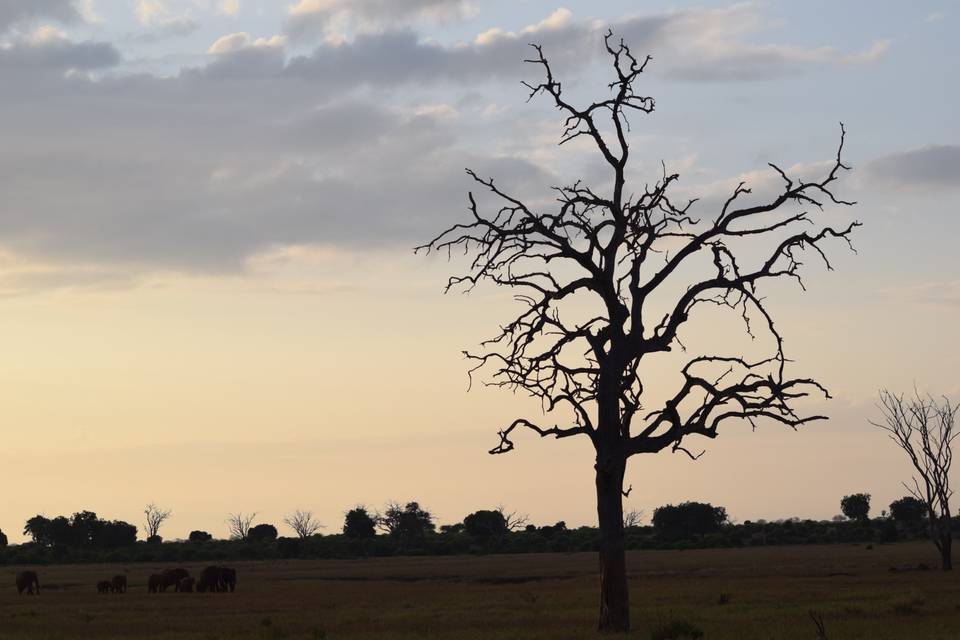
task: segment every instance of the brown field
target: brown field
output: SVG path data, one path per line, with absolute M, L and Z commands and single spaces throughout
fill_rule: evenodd
M 99 565 L 39 567 L 43 593 L 38 597 L 18 597 L 13 585 L 14 566 L 0 569 L 5 586 L 0 591 L 0 638 L 72 639 L 77 638 L 225 639 L 540 638 L 592 638 L 597 596 L 596 558 L 592 553 L 508 556 L 376 559 L 348 561 L 293 561 L 229 563 L 238 569 L 239 585 L 235 594 L 146 594 L 146 577 L 164 567 L 148 565 Z M 867 548 L 863 546 L 821 546 L 712 550 L 631 552 L 629 559 L 635 632 L 630 637 L 648 638 L 656 623 L 681 618 L 702 628 L 706 639 L 816 639 L 816 631 L 807 613 L 810 609 L 822 613 L 830 639 L 960 639 L 960 573 L 915 570 L 919 562 L 936 567 L 935 549 L 929 544 L 911 543 Z M 98 596 L 94 584 L 99 580 L 124 571 L 130 578 L 129 594 Z M 720 605 L 720 593 L 729 593 L 729 603 Z M 203 566 L 187 566 L 195 576 Z

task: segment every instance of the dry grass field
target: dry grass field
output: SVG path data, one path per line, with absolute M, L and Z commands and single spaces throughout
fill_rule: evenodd
M 509 556 L 375 559 L 348 561 L 293 561 L 234 563 L 240 582 L 235 594 L 147 594 L 146 578 L 160 566 L 55 566 L 39 568 L 43 592 L 39 597 L 17 596 L 12 582 L 16 567 L 0 568 L 0 638 L 77 639 L 87 638 L 214 639 L 327 639 L 439 638 L 568 639 L 592 637 L 597 595 L 596 557 L 592 553 Z M 667 620 L 684 619 L 705 631 L 705 639 L 816 639 L 816 631 L 807 611 L 822 613 L 830 639 L 960 639 L 960 573 L 916 570 L 918 563 L 937 566 L 931 544 L 912 543 L 868 548 L 861 546 L 821 546 L 712 550 L 632 552 L 629 558 L 635 631 L 631 637 L 650 638 L 652 629 Z M 124 571 L 130 578 L 129 594 L 98 596 L 95 582 Z M 730 595 L 727 604 L 720 604 L 721 593 Z M 203 566 L 187 566 L 195 576 Z

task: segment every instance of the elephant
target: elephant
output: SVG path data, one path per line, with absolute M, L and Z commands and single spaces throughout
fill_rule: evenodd
M 200 577 L 196 584 L 196 590 L 201 593 L 210 592 L 215 592 L 220 590 L 220 585 L 221 569 L 216 566 L 208 566 L 201 572 Z
M 127 589 L 127 577 L 124 575 L 117 575 L 112 578 L 111 582 L 112 590 L 117 593 L 125 593 Z
M 104 580 L 100 581 L 96 584 L 98 594 L 104 594 L 109 593 L 113 591 L 113 585 L 111 581 Z
M 178 591 L 182 593 L 192 593 L 194 590 L 194 586 L 196 582 L 195 578 L 190 577 L 182 578 L 178 584 Z
M 158 593 L 163 583 L 164 577 L 162 574 L 154 574 L 149 576 L 148 583 L 148 593 Z
M 161 575 L 162 577 L 162 581 L 160 585 L 160 591 L 165 592 L 168 587 L 173 586 L 175 591 L 179 591 L 179 584 L 182 579 L 190 577 L 189 576 L 188 570 L 181 568 L 165 570 Z
M 28 571 L 19 572 L 16 576 L 16 586 L 19 594 L 22 595 L 25 591 L 28 596 L 29 595 L 39 594 L 40 590 L 38 575 L 35 571 Z
M 236 587 L 237 580 L 236 571 L 231 568 L 221 567 L 220 570 L 219 585 L 221 590 L 224 591 L 234 592 Z

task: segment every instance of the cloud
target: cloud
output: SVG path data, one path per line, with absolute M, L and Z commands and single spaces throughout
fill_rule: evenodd
M 695 9 L 630 17 L 608 23 L 595 20 L 575 19 L 570 11 L 560 8 L 541 21 L 516 32 L 494 26 L 467 42 L 447 46 L 421 39 L 414 30 L 393 28 L 387 31 L 358 33 L 353 39 L 333 38 L 318 46 L 310 55 L 297 57 L 289 63 L 288 73 L 304 77 L 332 79 L 339 83 L 352 79 L 354 84 L 398 85 L 402 83 L 471 82 L 493 79 L 526 77 L 531 71 L 518 62 L 529 56 L 529 42 L 540 43 L 551 62 L 567 71 L 595 63 L 605 55 L 600 38 L 609 27 L 639 55 L 654 54 L 656 59 L 650 72 L 676 80 L 703 82 L 752 81 L 795 75 L 814 68 L 870 63 L 880 58 L 889 46 L 889 41 L 878 41 L 862 52 L 844 52 L 832 46 L 807 47 L 796 45 L 753 43 L 757 35 L 769 26 L 753 4 L 739 4 L 723 9 Z
M 240 0 L 221 0 L 218 6 L 218 12 L 222 14 L 234 17 L 238 15 L 240 11 Z
M 250 48 L 282 48 L 285 44 L 285 40 L 283 36 L 276 36 L 269 38 L 260 38 L 253 40 L 249 34 L 245 32 L 240 32 L 221 37 L 212 44 L 208 49 L 208 53 L 215 54 L 230 54 Z
M 109 43 L 95 42 L 76 42 L 69 40 L 63 32 L 49 26 L 45 26 L 12 40 L 5 46 L 0 46 L 0 72 L 11 73 L 27 73 L 45 70 L 76 70 L 87 71 L 112 67 L 119 63 L 121 57 L 119 51 Z
M 75 0 L 3 0 L 0 4 L 0 33 L 15 25 L 34 22 L 42 20 L 53 20 L 65 23 L 77 22 L 83 18 Z
M 232 78 L 277 77 L 282 73 L 286 60 L 285 45 L 287 39 L 283 36 L 253 39 L 246 31 L 222 36 L 209 47 L 208 53 L 215 57 L 214 61 L 199 69 L 193 70 L 187 74 L 208 78 Z
M 29 91 L 0 103 L 0 189 L 0 246 L 32 261 L 111 265 L 131 273 L 167 270 L 194 273 L 244 271 L 249 256 L 286 244 L 320 244 L 346 248 L 411 247 L 462 210 L 468 181 L 462 170 L 467 165 L 504 177 L 504 184 L 529 195 L 554 181 L 528 162 L 465 151 L 456 147 L 459 123 L 451 118 L 451 110 L 429 103 L 422 108 L 381 106 L 355 98 L 331 99 L 322 84 L 293 81 L 276 75 L 257 78 L 187 74 L 178 78 L 109 76 L 97 81 L 30 78 Z M 221 62 L 278 49 L 239 33 L 212 46 Z
M 81 290 L 87 292 L 130 288 L 139 284 L 138 278 L 124 269 L 111 266 L 91 264 L 61 264 L 32 261 L 0 249 L 0 298 L 14 297 L 32 294 L 38 290 L 51 291 L 74 291 Z
M 960 188 L 960 145 L 930 145 L 915 149 L 888 155 L 874 160 L 866 167 L 867 175 L 874 181 L 879 184 L 903 188 L 924 189 L 932 188 L 943 189 Z
M 286 33 L 295 38 L 301 38 L 318 35 L 337 38 L 347 31 L 360 30 L 366 31 L 401 26 L 409 26 L 424 22 L 446 22 L 475 14 L 476 10 L 474 3 L 464 0 L 407 0 L 400 2 L 393 0 L 300 0 L 288 7 L 288 17 L 284 28 Z
M 755 42 L 757 35 L 771 27 L 753 3 L 740 3 L 725 8 L 683 10 L 624 21 L 615 31 L 638 51 L 649 51 L 655 54 L 661 72 L 676 79 L 695 81 L 753 81 L 798 74 L 807 69 L 835 64 L 873 61 L 887 49 L 888 42 L 875 43 L 866 52 L 846 54 L 832 46 L 806 46 Z
M 905 301 L 943 306 L 960 306 L 960 280 L 930 282 L 883 289 L 880 292 L 893 297 L 900 301 Z
M 850 54 L 843 57 L 844 62 L 850 64 L 870 64 L 875 62 L 881 58 L 889 49 L 891 42 L 890 40 L 877 40 L 868 49 L 862 52 Z
M 176 12 L 170 8 L 165 0 L 137 0 L 134 10 L 140 24 L 151 29 L 148 33 L 141 35 L 139 39 L 147 41 L 154 41 L 172 37 L 179 37 L 187 35 L 199 29 L 200 24 L 191 17 L 189 9 L 185 9 L 181 12 Z
M 250 268 L 249 257 L 294 244 L 365 250 L 412 246 L 464 212 L 465 166 L 502 180 L 503 186 L 528 199 L 542 198 L 557 181 L 553 155 L 536 156 L 539 147 L 556 154 L 556 121 L 541 127 L 530 119 L 519 125 L 498 106 L 502 81 L 536 78 L 539 71 L 523 64 L 531 40 L 539 42 L 571 87 L 604 58 L 601 37 L 608 25 L 560 9 L 525 27 L 496 29 L 451 45 L 422 39 L 412 28 L 357 32 L 350 40 L 320 43 L 310 54 L 289 58 L 284 36 L 260 37 L 244 32 L 226 34 L 210 43 L 204 63 L 168 77 L 103 71 L 118 64 L 121 54 L 108 43 L 74 42 L 50 26 L 27 32 L 17 30 L 0 45 L 0 77 L 6 90 L 0 109 L 0 247 L 36 264 L 82 264 L 136 274 L 142 271 L 239 272 Z M 613 27 L 641 52 L 652 51 L 664 76 L 688 80 L 693 59 L 701 62 L 694 75 L 711 80 L 753 79 L 803 71 L 810 65 L 842 64 L 843 52 L 796 49 L 789 63 L 764 61 L 764 51 L 751 44 L 763 21 L 745 27 L 734 18 L 754 15 L 740 7 L 735 12 L 695 11 L 663 13 L 617 20 Z M 171 17 L 187 15 L 182 4 L 149 2 L 137 5 L 146 28 L 155 29 Z M 22 275 L 17 280 L 42 285 L 54 276 Z M 543 143 L 508 144 L 531 134 L 544 134 Z

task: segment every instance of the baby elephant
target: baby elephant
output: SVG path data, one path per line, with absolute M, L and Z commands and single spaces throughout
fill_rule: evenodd
M 97 583 L 96 587 L 99 594 L 106 594 L 112 592 L 113 588 L 111 581 L 104 580 Z
M 183 577 L 178 584 L 178 591 L 182 593 L 192 593 L 194 590 L 194 586 L 196 582 L 195 578 L 189 577 Z
M 112 591 L 116 593 L 125 593 L 127 589 L 127 577 L 124 575 L 117 575 L 112 578 L 111 583 Z
M 27 570 L 18 573 L 15 580 L 18 594 L 22 595 L 25 591 L 27 595 L 39 594 L 40 590 L 38 575 L 36 572 Z

